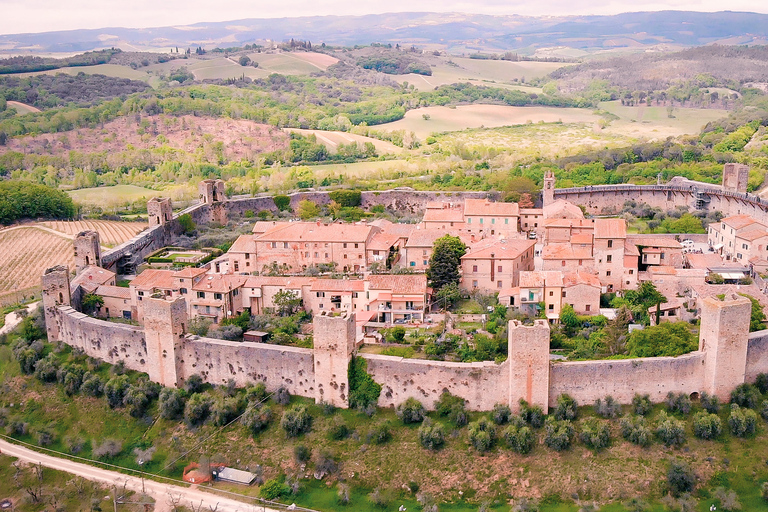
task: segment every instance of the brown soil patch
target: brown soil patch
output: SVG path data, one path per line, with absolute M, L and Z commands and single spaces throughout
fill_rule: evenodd
M 199 117 L 189 115 L 179 116 L 158 115 L 154 116 L 142 116 L 138 119 L 134 116 L 122 117 L 104 124 L 102 128 L 85 128 L 59 133 L 14 138 L 9 140 L 7 145 L 0 148 L 0 152 L 11 151 L 62 156 L 68 155 L 70 151 L 85 153 L 105 152 L 111 154 L 130 149 L 128 145 L 137 150 L 165 147 L 189 153 L 194 153 L 205 147 L 206 152 L 220 148 L 226 160 L 249 159 L 260 153 L 269 152 L 287 147 L 289 136 L 274 127 L 245 120 Z

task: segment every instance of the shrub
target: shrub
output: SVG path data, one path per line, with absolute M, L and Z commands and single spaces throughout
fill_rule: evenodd
M 337 472 L 339 468 L 339 464 L 334 455 L 330 452 L 323 450 L 322 449 L 318 455 L 318 459 L 315 465 L 316 470 L 321 473 L 330 474 Z
M 469 425 L 469 440 L 473 447 L 480 452 L 483 453 L 491 449 L 495 443 L 496 437 L 496 432 L 493 422 L 483 417 Z
M 720 501 L 720 510 L 727 512 L 734 512 L 742 510 L 742 507 L 737 495 L 733 490 L 728 490 L 722 487 L 717 487 L 714 493 L 714 497 Z
M 544 425 L 546 433 L 544 441 L 548 447 L 557 451 L 563 451 L 568 449 L 571 445 L 574 435 L 574 429 L 570 420 L 558 420 L 552 417 L 548 417 Z
M 375 488 L 373 492 L 368 495 L 369 500 L 375 507 L 380 508 L 386 508 L 391 503 L 392 498 L 388 492 L 379 488 Z
M 64 443 L 68 451 L 73 454 L 77 454 L 81 452 L 85 444 L 85 440 L 78 436 L 68 436 L 64 438 Z
M 694 435 L 698 438 L 708 440 L 714 439 L 720 435 L 722 431 L 722 423 L 720 418 L 716 414 L 712 414 L 704 411 L 702 411 L 694 415 L 693 422 L 693 429 Z
M 270 479 L 263 484 L 259 490 L 259 496 L 264 499 L 271 500 L 275 500 L 290 494 L 291 490 L 287 484 L 276 479 Z
M 764 501 L 768 502 L 768 482 L 763 482 L 761 485 L 761 495 Z
M 240 422 L 250 431 L 253 436 L 257 435 L 268 427 L 273 418 L 273 414 L 272 409 L 268 406 L 264 406 L 257 403 L 252 403 L 247 406 Z
M 104 390 L 109 407 L 114 408 L 122 406 L 126 394 L 130 386 L 128 378 L 125 374 L 111 378 L 106 384 Z
M 122 450 L 122 442 L 118 440 L 111 439 L 107 439 L 101 444 L 94 447 L 92 452 L 94 457 L 98 459 L 108 458 L 112 458 L 117 456 Z
M 322 413 L 327 416 L 333 415 L 336 411 L 336 406 L 328 402 L 322 401 L 321 401 L 319 405 Z
M 686 463 L 678 461 L 671 461 L 667 474 L 667 481 L 670 491 L 673 496 L 678 497 L 683 494 L 692 492 L 694 490 L 695 482 L 695 476 Z
M 275 205 L 279 211 L 286 211 L 290 209 L 290 197 L 286 195 L 277 195 L 273 197 L 273 199 Z
M 372 427 L 368 432 L 366 437 L 367 442 L 375 444 L 380 445 L 384 444 L 391 440 L 392 436 L 388 422 L 383 422 L 379 424 Z
M 747 383 L 743 383 L 736 387 L 731 393 L 731 397 L 730 402 L 733 404 L 737 404 L 739 407 L 754 408 L 758 405 L 761 399 L 760 393 L 756 387 Z
M 685 415 L 689 414 L 692 406 L 690 399 L 685 393 L 674 394 L 673 392 L 669 392 L 666 397 L 665 402 L 668 411 L 672 413 L 676 412 Z
M 745 437 L 754 433 L 756 428 L 757 420 L 757 414 L 751 409 L 742 408 L 737 404 L 731 404 L 731 412 L 728 419 L 728 424 L 732 434 L 737 437 Z
M 287 388 L 281 386 L 278 390 L 274 393 L 273 398 L 275 402 L 280 405 L 288 405 L 290 401 L 291 396 L 287 389 Z
M 214 401 L 211 410 L 212 423 L 217 426 L 223 426 L 228 424 L 240 415 L 240 404 L 237 399 L 230 397 L 223 397 Z
M 405 339 L 406 331 L 404 327 L 400 326 L 395 326 L 390 329 L 390 334 L 392 339 L 394 343 L 403 343 Z
M 604 422 L 599 421 L 595 418 L 588 418 L 580 421 L 580 427 L 579 438 L 583 444 L 590 448 L 597 449 L 601 449 L 607 447 L 610 442 L 610 430 L 608 425 Z
M 683 422 L 673 417 L 662 411 L 659 416 L 656 428 L 656 435 L 665 445 L 669 446 L 682 445 L 685 441 L 685 427 Z
M 183 416 L 186 400 L 184 393 L 181 389 L 171 388 L 165 388 L 161 389 L 158 402 L 158 409 L 159 413 L 162 418 L 171 420 L 178 419 Z
M 37 361 L 34 366 L 34 376 L 39 380 L 43 382 L 55 382 L 57 379 L 58 361 L 53 354 L 48 354 L 47 356 Z
M 55 433 L 52 429 L 45 427 L 38 429 L 36 436 L 38 445 L 43 447 L 51 445 L 55 439 Z
M 398 405 L 396 409 L 396 415 L 404 424 L 417 423 L 424 421 L 425 410 L 421 402 L 412 397 L 410 397 L 404 402 Z
M 761 404 L 760 413 L 761 415 L 764 420 L 768 421 L 768 400 L 763 400 Z
M 288 437 L 297 437 L 302 434 L 309 432 L 312 426 L 313 418 L 307 409 L 305 405 L 297 405 L 292 408 L 285 411 L 281 419 L 281 426 L 285 431 Z
M 127 407 L 131 416 L 138 418 L 143 416 L 146 410 L 149 405 L 150 401 L 145 392 L 139 386 L 130 386 L 126 392 L 122 403 Z
M 196 393 L 186 402 L 184 413 L 184 419 L 189 426 L 194 427 L 203 423 L 208 417 L 210 413 L 210 409 L 212 400 L 208 395 L 200 393 Z
M 757 375 L 754 385 L 762 394 L 768 393 L 768 373 L 761 373 Z
M 349 394 L 349 404 L 350 408 L 364 409 L 369 406 L 377 404 L 381 391 L 381 385 L 375 382 L 367 372 L 367 363 L 365 359 L 358 357 L 352 357 L 349 364 L 348 372 Z
M 520 454 L 527 454 L 532 450 L 534 441 L 533 431 L 520 420 L 519 422 L 513 422 L 503 431 L 502 436 L 507 447 Z
M 460 428 L 466 425 L 468 421 L 468 414 L 465 407 L 465 399 L 452 395 L 449 391 L 444 391 L 435 403 L 436 412 L 442 416 L 446 416 L 451 423 Z
M 520 417 L 533 428 L 541 428 L 544 424 L 545 420 L 545 416 L 541 407 L 537 405 L 532 406 L 522 399 L 519 401 L 520 407 Z
M 268 393 L 267 393 L 265 384 L 262 381 L 252 386 L 248 386 L 245 391 L 245 399 L 249 404 L 263 402 L 267 397 Z
M 635 414 L 640 416 L 644 416 L 651 412 L 653 406 L 650 400 L 649 395 L 645 395 L 635 394 L 632 400 L 632 407 Z
M 97 397 L 102 395 L 104 390 L 104 385 L 101 379 L 98 375 L 87 372 L 83 377 L 83 381 L 81 385 L 80 389 L 84 394 L 88 396 Z
M 622 437 L 628 441 L 639 446 L 646 447 L 651 444 L 653 434 L 651 430 L 648 426 L 646 419 L 642 416 L 638 415 L 634 417 L 626 417 L 621 419 L 620 425 Z
M 193 394 L 198 393 L 202 390 L 203 382 L 202 377 L 197 374 L 191 374 L 187 379 L 185 383 L 185 389 L 189 394 Z
M 337 486 L 337 502 L 341 505 L 347 505 L 350 500 L 350 489 L 349 485 L 340 482 Z
M 328 437 L 329 439 L 338 441 L 346 439 L 350 434 L 350 430 L 349 428 L 340 417 L 336 417 L 335 420 L 331 426 L 328 431 Z
M 555 408 L 554 415 L 555 419 L 560 420 L 567 420 L 572 421 L 576 419 L 578 415 L 578 404 L 569 394 L 562 394 L 557 397 L 557 404 Z
M 493 408 L 491 413 L 491 417 L 494 423 L 498 425 L 502 425 L 508 423 L 512 415 L 510 407 L 504 404 L 496 404 Z
M 615 401 L 612 396 L 608 395 L 603 399 L 598 398 L 595 402 L 594 409 L 596 414 L 604 418 L 614 418 L 620 415 L 621 411 L 621 407 L 619 403 Z
M 702 392 L 700 397 L 700 401 L 702 408 L 706 411 L 711 414 L 717 414 L 720 409 L 720 403 L 718 397 L 713 395 L 710 395 L 706 392 Z
M 308 462 L 311 458 L 311 449 L 304 445 L 299 444 L 294 447 L 294 457 L 297 463 L 302 464 Z
M 418 429 L 418 436 L 420 444 L 425 448 L 431 450 L 438 450 L 444 445 L 445 437 L 442 426 L 438 424 L 434 424 L 427 418 Z

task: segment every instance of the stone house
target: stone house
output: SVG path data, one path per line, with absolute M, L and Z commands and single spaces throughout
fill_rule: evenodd
M 462 276 L 460 284 L 460 288 L 467 292 L 478 291 L 485 293 L 496 293 L 505 288 L 518 287 L 519 272 L 534 270 L 534 251 L 535 241 L 524 239 L 485 239 L 470 245 L 466 254 L 461 258 Z
M 765 249 L 766 245 L 761 234 L 766 232 L 768 228 L 747 214 L 740 214 L 721 219 L 719 223 L 711 223 L 708 228 L 708 241 L 710 246 L 727 260 L 735 259 L 745 262 L 758 254 L 749 255 L 755 240 L 761 240 L 756 243 Z M 740 241 L 736 239 L 741 236 Z

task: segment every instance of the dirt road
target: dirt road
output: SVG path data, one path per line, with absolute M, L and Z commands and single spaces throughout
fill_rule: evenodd
M 15 457 L 23 461 L 36 464 L 40 462 L 43 466 L 67 472 L 112 487 L 117 487 L 118 494 L 125 489 L 143 493 L 152 497 L 156 501 L 155 512 L 172 512 L 174 504 L 190 507 L 194 505 L 194 510 L 207 510 L 219 512 L 278 512 L 278 510 L 257 505 L 253 505 L 228 498 L 220 497 L 204 491 L 194 486 L 188 488 L 139 478 L 40 453 L 5 441 L 0 439 L 0 452 L 5 455 Z

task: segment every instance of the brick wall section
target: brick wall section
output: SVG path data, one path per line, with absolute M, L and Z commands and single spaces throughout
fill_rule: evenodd
M 749 334 L 746 369 L 745 374 L 745 380 L 748 382 L 754 382 L 758 374 L 763 373 L 768 373 L 768 329 L 762 331 L 754 332 Z
M 378 403 L 379 407 L 393 407 L 412 397 L 418 400 L 428 409 L 434 409 L 434 403 L 445 390 L 467 400 L 467 408 L 471 410 L 489 410 L 497 403 L 507 403 L 508 391 L 505 384 L 508 380 L 509 363 L 498 364 L 491 362 L 461 363 L 438 361 L 430 361 L 372 354 L 360 354 L 367 362 L 368 372 L 376 382 L 382 384 L 382 391 Z
M 635 393 L 648 394 L 653 402 L 662 402 L 668 392 L 683 392 L 688 394 L 701 391 L 704 355 L 698 351 L 684 356 L 674 357 L 555 363 L 551 365 L 549 396 L 549 403 L 552 408 L 556 403 L 557 396 L 563 393 L 571 395 L 581 405 L 592 404 L 596 399 L 611 395 L 622 404 L 630 403 Z
M 187 336 L 182 348 L 181 357 L 185 376 L 197 373 L 207 382 L 218 385 L 225 384 L 233 378 L 239 387 L 263 381 L 269 391 L 274 391 L 283 385 L 292 394 L 307 397 L 314 397 L 315 379 L 313 369 L 313 351 L 308 349 L 247 342 L 236 342 L 191 336 Z

